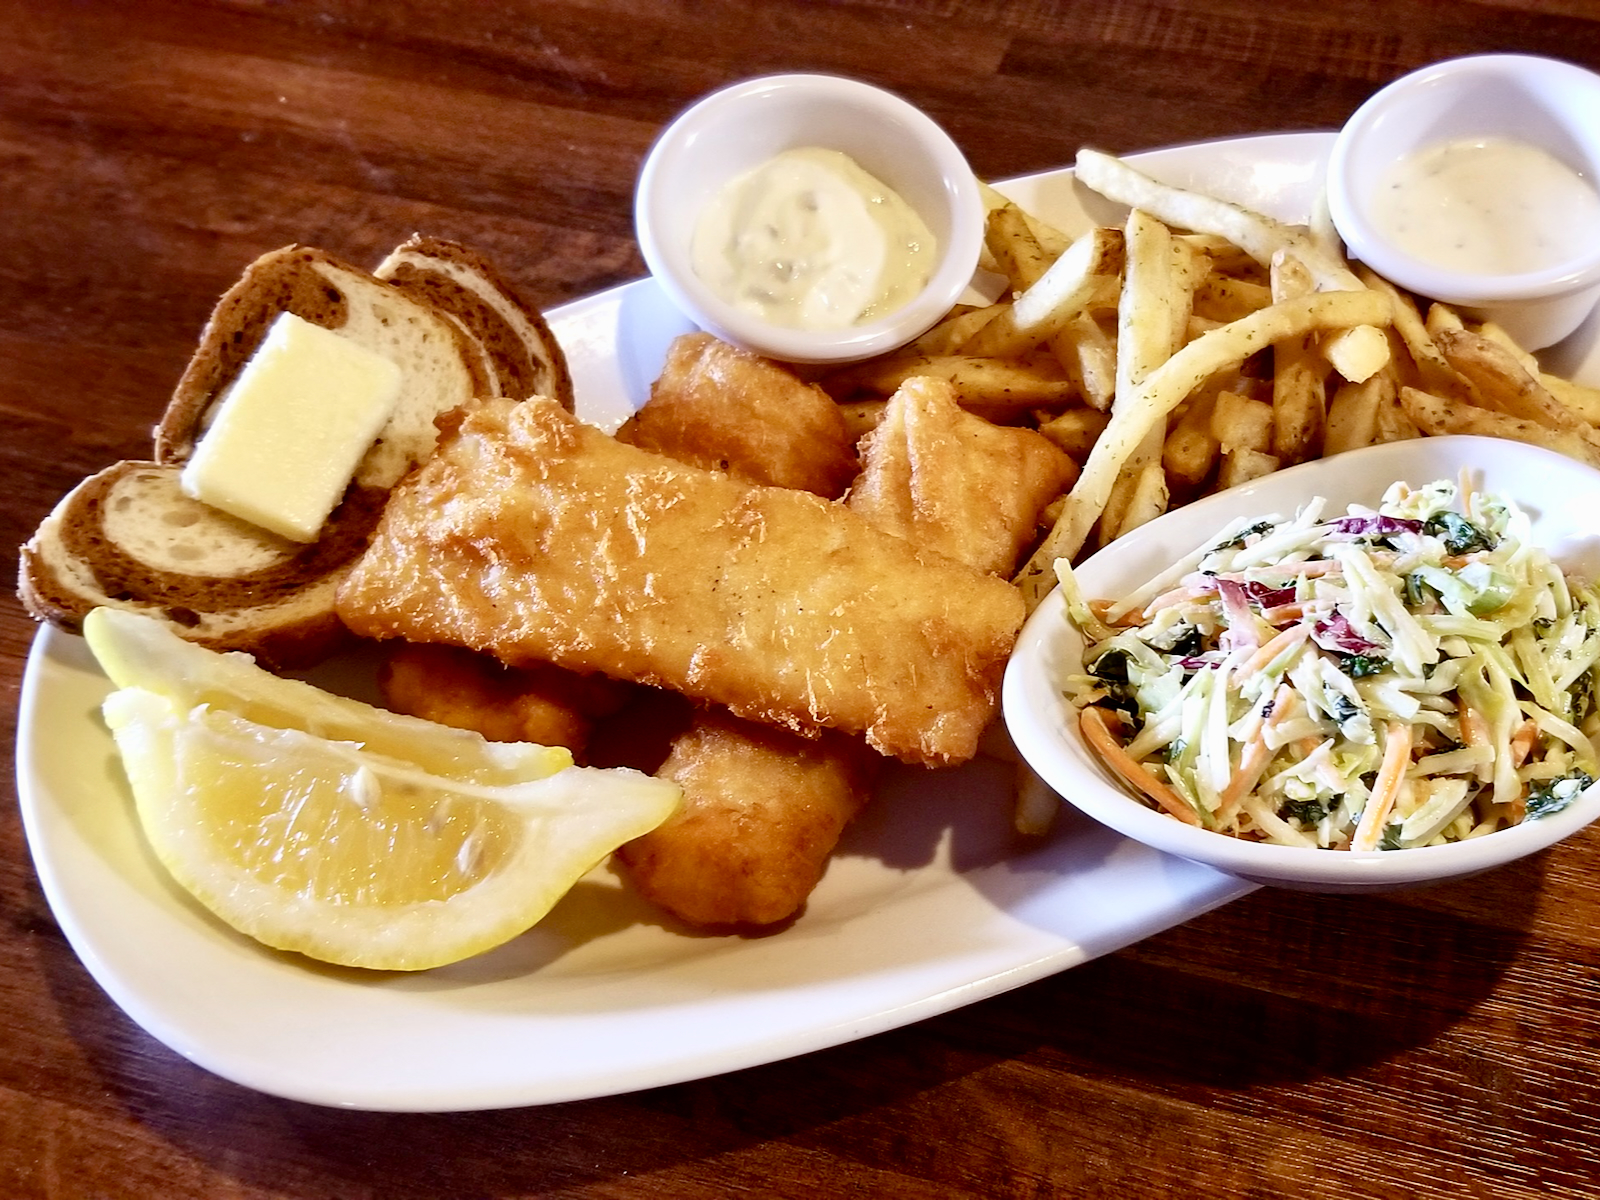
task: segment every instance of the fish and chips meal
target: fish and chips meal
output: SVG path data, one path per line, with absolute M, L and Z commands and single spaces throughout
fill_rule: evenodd
M 588 869 L 609 857 L 640 895 L 683 922 L 715 931 L 777 926 L 798 914 L 889 759 L 933 772 L 994 752 L 999 681 L 1024 619 L 1075 561 L 1175 506 L 1298 462 L 1392 440 L 1461 431 L 1531 442 L 1600 466 L 1600 392 L 1550 375 L 1498 328 L 1401 292 L 1344 257 L 1336 239 L 1151 179 L 1116 157 L 1083 150 L 1077 181 L 1129 210 L 1125 222 L 1069 235 L 990 189 L 984 265 L 994 302 L 959 306 L 905 348 L 846 366 L 788 366 L 696 333 L 675 342 L 648 399 L 614 435 L 582 421 L 559 344 L 491 264 L 465 246 L 414 237 L 370 273 L 305 246 L 264 255 L 221 300 L 158 428 L 150 459 L 110 466 L 67 494 L 23 549 L 19 593 L 35 617 L 88 639 L 117 688 L 105 707 L 150 842 L 176 879 L 228 924 L 270 944 L 343 964 L 414 970 L 481 951 L 528 928 Z M 1174 581 L 1159 610 L 1077 607 L 1106 636 L 1083 694 L 1116 761 L 1171 760 L 1161 804 L 1242 835 L 1328 846 L 1415 845 L 1535 814 L 1595 767 L 1570 689 L 1598 649 L 1591 597 L 1518 550 L 1515 509 L 1437 486 L 1395 496 L 1381 534 L 1346 532 L 1308 508 L 1190 566 L 1218 582 Z M 386 711 L 343 701 L 283 676 L 364 641 L 375 648 Z M 1044 833 L 1057 801 L 1018 763 L 1014 819 L 1021 834 Z M 1404 559 L 1424 608 L 1392 615 L 1361 583 Z M 1281 572 L 1288 553 L 1322 565 L 1292 587 Z M 1403 796 L 1391 780 L 1415 761 L 1432 764 Z M 1136 726 L 1125 737 L 1104 714 L 1111 699 Z M 350 380 L 327 395 L 301 395 L 304 381 Z M 1495 544 L 1462 548 L 1458 524 Z
M 1512 501 L 1442 480 L 1417 488 L 1396 482 L 1375 509 L 1357 505 L 1332 515 L 1321 497 L 1309 500 L 1294 516 L 1241 517 L 1127 597 L 1085 602 L 1069 564 L 1059 566 L 1069 618 L 1087 640 L 1083 674 L 1066 681 L 1086 743 L 1149 803 L 1186 824 L 1277 845 L 1370 851 L 1442 844 L 1488 833 L 1563 810 L 1600 775 L 1592 737 L 1600 731 L 1596 667 L 1600 662 L 1600 594 L 1593 583 L 1569 578 L 1529 537 L 1530 519 Z

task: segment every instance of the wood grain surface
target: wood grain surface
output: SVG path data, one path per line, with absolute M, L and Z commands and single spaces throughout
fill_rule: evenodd
M 201 1071 L 142 1032 L 94 985 L 55 925 L 34 875 L 15 802 L 0 806 L 0 1197 L 373 1198 L 528 1196 L 1428 1196 L 1513 1198 L 1600 1195 L 1600 831 L 1530 861 L 1452 886 L 1371 899 L 1261 892 L 1123 952 L 922 1024 L 802 1058 L 639 1094 L 525 1110 L 453 1115 L 384 1115 L 317 1108 L 253 1093 Z M 299 240 L 366 263 L 418 228 L 486 250 L 532 301 L 549 306 L 642 275 L 629 208 L 639 161 L 663 123 L 700 94 L 741 77 L 794 68 L 844 73 L 897 89 L 945 124 L 985 178 L 1065 165 L 1084 143 L 1119 151 L 1261 131 L 1333 128 L 1383 82 L 1434 59 L 1483 50 L 1542 52 L 1600 68 L 1600 6 L 1588 3 L 1434 3 L 1430 0 L 1035 3 L 1018 0 L 679 0 L 245 2 L 0 0 L 0 480 L 5 568 L 54 501 L 88 472 L 141 452 L 213 301 L 255 254 Z M 0 679 L 13 715 L 33 625 L 13 598 L 0 607 Z

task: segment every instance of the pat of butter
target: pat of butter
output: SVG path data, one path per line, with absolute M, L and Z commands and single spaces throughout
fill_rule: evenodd
M 342 335 L 285 312 L 279 316 L 222 401 L 212 423 L 179 477 L 185 495 L 294 541 L 315 542 L 327 518 L 344 493 L 359 463 L 399 403 L 402 372 L 396 363 Z

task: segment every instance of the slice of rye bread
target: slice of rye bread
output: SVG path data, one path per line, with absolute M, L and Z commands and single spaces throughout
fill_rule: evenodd
M 334 592 L 368 542 L 388 490 L 352 487 L 315 544 L 295 544 L 182 495 L 177 465 L 125 460 L 90 477 L 63 498 L 20 552 L 19 597 L 35 617 L 75 633 L 92 607 L 108 605 L 162 617 L 184 638 L 217 650 L 245 650 L 274 669 L 308 665 L 324 657 L 351 637 L 334 612 Z
M 560 346 L 539 311 L 526 304 L 487 258 L 456 242 L 415 234 L 389 254 L 376 269 L 375 275 L 454 318 L 483 349 L 500 395 L 519 401 L 538 394 L 556 401 L 569 412 L 575 409 L 570 371 Z
M 75 633 L 90 608 L 107 604 L 162 616 L 180 636 L 217 650 L 245 650 L 278 668 L 314 663 L 350 636 L 334 612 L 334 591 L 364 547 L 391 486 L 434 451 L 442 422 L 502 393 L 508 379 L 535 378 L 529 361 L 537 351 L 549 361 L 544 383 L 572 397 L 565 362 L 538 314 L 524 309 L 484 260 L 452 243 L 413 238 L 400 261 L 415 278 L 408 288 L 378 278 L 316 249 L 295 245 L 261 256 L 219 301 L 155 434 L 155 462 L 119 462 L 80 484 L 59 503 L 21 551 L 18 595 L 34 617 Z M 339 332 L 396 361 L 402 368 L 402 393 L 395 414 L 358 467 L 354 481 L 317 542 L 307 546 L 289 542 L 182 495 L 178 478 L 221 400 L 282 310 Z M 522 320 L 477 318 L 488 339 L 483 341 L 460 313 L 509 307 Z M 459 290 L 454 310 L 436 304 L 429 294 L 454 295 L 439 279 Z
M 355 471 L 356 486 L 386 489 L 430 456 L 439 439 L 435 419 L 457 408 L 470 408 L 496 393 L 495 382 L 487 375 L 478 346 L 461 325 L 398 288 L 314 248 L 294 244 L 258 258 L 220 300 L 202 334 L 200 344 L 155 432 L 155 461 L 181 465 L 192 455 L 226 390 L 258 348 L 272 322 L 283 310 L 337 332 L 396 362 L 402 369 L 401 395 L 394 413 Z

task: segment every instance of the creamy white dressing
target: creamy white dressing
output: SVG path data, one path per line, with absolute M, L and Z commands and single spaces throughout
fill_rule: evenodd
M 925 286 L 936 262 L 937 242 L 924 221 L 906 201 L 840 151 L 807 146 L 784 152 L 726 185 L 701 214 L 691 249 L 695 273 L 723 299 L 778 326 L 822 331 L 842 329 L 877 318 L 906 304 Z
M 1592 184 L 1560 160 L 1538 147 L 1506 138 L 1476 138 L 1444 142 L 1404 156 L 1389 169 L 1372 201 L 1373 220 L 1396 245 L 1418 258 L 1449 270 L 1488 275 L 1520 274 L 1557 266 L 1600 235 L 1600 195 Z

